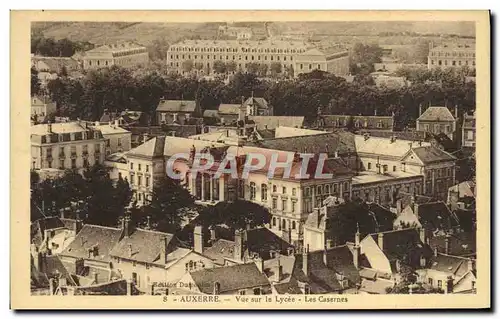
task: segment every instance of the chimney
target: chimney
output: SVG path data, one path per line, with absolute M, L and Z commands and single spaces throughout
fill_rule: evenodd
M 75 235 L 79 233 L 83 226 L 83 223 L 81 219 L 80 218 L 79 212 L 77 210 L 76 215 L 76 216 L 74 224 L 73 224 Z
M 472 271 L 473 269 L 473 260 L 469 258 L 467 262 L 467 267 L 468 271 Z
M 421 242 L 425 244 L 426 242 L 426 238 L 425 229 L 422 227 L 420 227 L 419 230 L 419 234 Z
M 117 119 L 115 119 L 114 122 L 115 127 L 119 127 L 119 120 Z
M 149 134 L 145 133 L 143 135 L 143 143 L 146 143 L 148 140 L 148 135 Z
M 377 116 L 377 109 L 375 109 L 374 112 L 374 116 Z
M 128 246 L 128 257 L 131 258 L 133 254 L 132 246 L 133 245 L 129 243 Z
M 219 295 L 220 293 L 220 283 L 218 282 L 214 282 L 213 291 L 213 295 Z
M 412 142 L 407 143 L 409 144 L 409 148 L 412 149 Z
M 326 266 L 328 266 L 327 259 L 327 248 L 328 250 L 327 244 L 324 245 L 323 256 L 323 264 Z
M 303 249 L 302 259 L 302 269 L 303 271 L 306 276 L 309 276 L 308 267 L 308 262 L 309 248 L 309 244 L 307 244 L 307 247 Z
M 419 118 L 422 114 L 422 105 L 420 102 L 419 107 Z
M 60 212 L 60 219 L 65 219 L 64 209 L 61 209 Z
M 49 120 L 47 124 L 47 131 L 48 133 L 52 133 L 52 124 Z
M 122 237 L 130 237 L 131 234 L 133 229 L 132 228 L 132 224 L 130 218 L 128 214 L 127 214 L 123 217 L 122 222 Z
M 146 229 L 150 230 L 151 228 L 151 216 L 147 216 Z
M 378 245 L 381 250 L 383 250 L 384 242 L 384 235 L 383 233 L 379 233 L 378 236 Z
M 127 295 L 130 296 L 132 295 L 132 286 L 133 284 L 132 280 L 128 279 L 126 282 L 126 285 Z
M 155 283 L 153 282 L 154 283 L 150 283 L 148 289 L 149 287 L 148 291 L 149 296 L 150 295 L 154 295 L 155 287 Z
M 447 256 L 450 252 L 450 237 L 451 237 L 448 233 L 445 238 L 445 254 L 447 254 Z
M 193 237 L 194 241 L 194 250 L 196 253 L 203 254 L 204 246 L 204 241 L 203 230 L 202 226 L 195 226 L 194 231 Z
M 356 233 L 355 236 L 355 244 L 353 248 L 353 263 L 354 265 L 358 270 L 359 266 L 360 248 L 360 240 L 359 225 Z
M 434 257 L 437 257 L 438 253 L 438 248 L 436 247 L 438 246 L 434 247 Z
M 49 293 L 50 295 L 54 295 L 55 289 L 55 280 L 54 278 L 50 278 L 49 281 Z
M 233 251 L 234 255 L 233 256 L 234 259 L 240 261 L 242 260 L 246 242 L 245 243 L 246 232 L 245 230 L 241 231 L 236 229 L 235 234 L 235 243 Z
M 419 219 L 419 206 L 416 202 L 413 206 L 413 211 L 415 216 L 418 221 Z
M 255 257 L 254 261 L 260 273 L 263 273 L 264 271 L 264 261 L 260 256 L 256 258 Z
M 98 274 L 99 273 L 95 272 L 93 273 L 94 283 L 94 284 L 98 284 L 99 283 L 98 278 Z
M 161 246 L 160 255 L 160 263 L 164 263 L 165 264 L 167 263 L 167 259 L 168 251 L 167 252 L 168 244 L 168 237 L 166 236 L 162 238 L 161 241 L 160 248 Z
M 403 200 L 400 199 L 396 200 L 396 210 L 398 217 L 401 214 L 402 210 L 402 201 Z
M 277 282 L 281 281 L 281 280 L 283 277 L 283 266 L 281 265 L 279 255 L 278 257 L 278 262 L 276 268 L 275 268 L 272 281 Z
M 455 104 L 455 120 L 459 119 L 458 118 L 458 105 Z
M 211 243 L 215 242 L 217 238 L 216 237 L 216 232 L 215 227 L 210 227 L 210 239 Z

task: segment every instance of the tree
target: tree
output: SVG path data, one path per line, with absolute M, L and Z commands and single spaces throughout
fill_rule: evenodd
M 286 75 L 290 78 L 293 78 L 294 76 L 294 70 L 292 65 L 288 66 L 285 67 L 285 71 Z
M 260 64 L 259 67 L 258 75 L 262 77 L 265 77 L 267 75 L 268 69 L 268 65 L 266 64 Z
M 233 202 L 220 202 L 213 206 L 208 206 L 205 210 L 201 212 L 198 218 L 200 223 L 207 228 L 211 226 L 224 225 L 232 229 L 245 229 L 248 225 L 252 228 L 258 227 L 270 223 L 271 216 L 268 209 L 256 203 L 244 200 L 237 200 Z M 245 211 L 245 215 L 241 213 Z
M 178 231 L 185 220 L 192 217 L 190 209 L 194 202 L 193 198 L 190 194 L 188 190 L 181 186 L 179 180 L 173 179 L 167 176 L 165 176 L 156 181 L 154 184 L 151 200 L 148 204 L 144 206 L 144 211 L 145 215 L 150 216 L 152 222 L 156 225 L 156 230 L 167 232 L 174 232 Z
M 118 205 L 122 206 L 123 207 L 127 207 L 131 202 L 133 193 L 131 189 L 127 179 L 123 179 L 121 175 L 120 174 L 116 185 L 116 197 Z
M 203 68 L 203 63 L 199 62 L 196 62 L 194 65 L 194 67 L 198 72 L 202 70 Z
M 237 66 L 236 62 L 234 61 L 230 61 L 226 63 L 226 68 L 227 72 L 233 73 L 236 72 Z
M 41 85 L 40 81 L 38 77 L 38 72 L 33 66 L 31 69 L 31 96 L 35 96 L 39 93 Z
M 192 60 L 186 60 L 182 62 L 182 70 L 185 72 L 191 72 L 191 69 L 192 71 L 194 65 Z
M 256 62 L 251 62 L 247 64 L 246 69 L 248 73 L 257 74 L 258 74 L 260 66 L 260 64 Z
M 214 72 L 221 74 L 226 73 L 226 65 L 223 61 L 219 60 L 218 60 L 213 63 L 213 68 Z
M 278 62 L 272 62 L 270 66 L 270 70 L 273 76 L 275 76 L 282 73 L 282 64 Z
M 60 73 L 59 71 L 59 75 L 62 77 L 64 77 L 68 76 L 68 72 L 66 66 L 63 65 L 61 68 Z

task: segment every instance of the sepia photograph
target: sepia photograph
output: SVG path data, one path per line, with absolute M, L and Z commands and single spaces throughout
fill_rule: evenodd
M 191 304 L 241 303 L 248 307 L 305 308 L 314 303 L 320 308 L 361 307 L 374 294 L 379 298 L 405 296 L 406 305 L 412 304 L 411 298 L 429 297 L 437 308 L 442 295 L 475 298 L 482 275 L 483 301 L 489 302 L 489 190 L 479 187 L 476 178 L 476 109 L 489 113 L 489 85 L 478 94 L 476 82 L 489 77 L 489 67 L 476 73 L 476 62 L 489 59 L 488 46 L 477 39 L 479 17 L 489 25 L 487 12 L 468 19 L 430 18 L 372 19 L 286 19 L 286 12 L 278 19 L 241 19 L 229 20 L 211 19 L 208 11 L 204 19 L 180 22 L 129 21 L 67 19 L 64 14 L 45 20 L 43 13 L 29 22 L 29 49 L 30 88 L 26 81 L 13 79 L 31 101 L 28 124 L 21 129 L 30 137 L 19 141 L 29 165 L 16 167 L 19 173 L 30 178 L 23 185 L 23 233 L 13 234 L 26 242 L 30 227 L 29 248 L 20 245 L 15 254 L 29 262 L 29 290 L 22 295 L 43 296 L 42 303 L 85 300 L 86 296 L 131 296 L 124 303 L 149 296 L 161 304 L 175 302 L 179 308 Z M 484 134 L 489 135 L 489 117 L 480 119 Z M 483 211 L 476 210 L 476 197 L 481 197 Z M 27 123 L 28 109 L 24 106 L 26 118 L 12 120 Z

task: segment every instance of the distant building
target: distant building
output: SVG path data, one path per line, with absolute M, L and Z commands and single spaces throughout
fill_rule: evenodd
M 308 73 L 314 70 L 320 70 L 333 73 L 337 75 L 344 75 L 349 73 L 349 62 L 348 51 L 339 47 L 324 49 L 316 49 L 304 42 L 298 41 L 264 40 L 263 41 L 243 40 L 186 40 L 168 47 L 167 65 L 182 75 L 196 69 L 199 74 L 213 74 L 214 63 L 218 61 L 235 63 L 237 71 L 245 72 L 249 63 L 267 64 L 267 72 L 271 73 L 270 66 L 274 63 L 281 64 L 282 74 L 287 69 L 293 69 L 295 77 L 301 73 Z M 189 60 L 191 64 L 184 64 Z
M 462 146 L 465 147 L 475 147 L 476 143 L 476 116 L 474 111 L 472 115 L 470 115 L 466 113 L 464 116 L 462 128 Z
M 220 37 L 241 40 L 248 40 L 252 38 L 253 33 L 251 28 L 247 27 L 239 27 L 224 25 L 225 26 L 220 25 L 218 29 L 218 36 Z
M 130 151 L 131 147 L 131 132 L 119 126 L 119 120 L 115 120 L 114 122 L 107 124 L 101 124 L 93 126 L 102 133 L 103 137 L 106 141 L 105 152 L 107 156 L 113 153 Z
M 85 56 L 83 58 L 83 66 L 84 70 L 108 67 L 115 65 L 122 67 L 133 67 L 139 64 L 147 64 L 149 61 L 149 55 L 146 47 L 132 42 L 120 42 L 113 44 L 106 44 L 85 52 Z
M 476 59 L 475 50 L 475 44 L 446 43 L 439 46 L 434 47 L 431 42 L 429 51 L 428 62 L 428 69 L 441 68 L 445 68 L 449 67 L 458 68 L 465 66 L 467 66 L 472 69 L 475 69 L 475 57 Z
M 35 96 L 31 98 L 31 116 L 32 120 L 36 123 L 44 122 L 47 116 L 53 114 L 56 110 L 56 103 L 51 100 L 48 96 L 42 95 L 44 96 Z
M 455 135 L 457 129 L 458 109 L 455 105 L 455 117 L 446 106 L 429 106 L 422 114 L 422 109 L 420 105 L 419 112 L 419 117 L 416 121 L 416 131 L 423 131 L 433 133 L 435 134 L 444 133 L 452 140 L 456 140 Z
M 368 130 L 385 131 L 393 131 L 394 127 L 394 116 L 377 116 L 375 112 L 375 115 L 353 115 L 355 116 L 344 115 L 319 114 L 317 120 L 313 125 L 320 129 L 347 129 L 351 126 L 352 129 L 358 131 Z
M 189 124 L 190 119 L 194 118 L 201 115 L 200 108 L 198 102 L 193 100 L 161 100 L 158 105 L 156 111 L 157 124 Z
M 103 164 L 105 155 L 105 140 L 101 132 L 87 123 L 82 121 L 75 122 L 31 125 L 31 160 L 33 169 L 56 168 L 63 170 L 68 169 L 82 169 L 95 164 Z

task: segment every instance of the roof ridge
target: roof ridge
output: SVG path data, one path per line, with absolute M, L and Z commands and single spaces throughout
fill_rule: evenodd
M 121 231 L 121 228 L 106 226 L 91 224 L 84 224 L 82 228 L 82 229 L 86 227 L 102 228 L 104 229 L 117 230 Z
M 150 230 L 142 228 L 137 228 L 134 230 L 138 230 L 148 232 L 161 234 L 165 235 L 169 235 L 174 236 L 174 234 L 158 231 L 154 230 Z
M 390 230 L 381 232 L 377 232 L 368 234 L 369 235 L 377 235 L 382 233 L 383 234 L 398 232 L 408 231 L 409 230 L 413 230 L 418 231 L 416 230 L 420 227 L 409 227 L 411 228 L 398 229 L 394 230 Z

